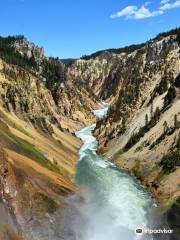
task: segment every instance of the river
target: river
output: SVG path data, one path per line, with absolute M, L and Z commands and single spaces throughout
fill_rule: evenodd
M 153 204 L 150 196 L 146 190 L 140 186 L 140 184 L 129 174 L 123 170 L 119 169 L 106 159 L 103 158 L 96 153 L 98 143 L 96 138 L 91 134 L 95 127 L 95 124 L 76 132 L 76 136 L 82 139 L 83 143 L 79 153 L 80 157 L 77 168 L 76 180 L 82 191 L 85 202 L 81 208 L 81 213 L 85 215 L 86 222 L 81 230 L 83 240 L 124 240 L 145 239 L 145 237 L 135 233 L 135 229 L 140 228 L 146 228 L 147 224 L 146 216 Z M 100 110 L 93 111 L 97 117 L 105 117 L 107 110 L 107 105 Z

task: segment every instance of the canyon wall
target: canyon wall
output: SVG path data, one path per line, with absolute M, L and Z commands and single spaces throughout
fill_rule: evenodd
M 80 86 L 76 86 L 71 82 L 59 77 L 64 74 L 64 64 L 60 61 L 46 58 L 42 49 L 29 42 L 22 36 L 0 39 L 0 46 L 0 207 L 2 214 L 0 218 L 0 238 L 5 239 L 34 239 L 38 240 L 51 239 L 59 239 L 59 235 L 63 236 L 63 226 L 64 222 L 59 220 L 63 215 L 63 211 L 70 207 L 67 200 L 68 196 L 77 191 L 77 187 L 74 182 L 74 178 L 76 171 L 76 164 L 79 157 L 78 152 L 82 142 L 74 136 L 74 131 L 94 122 L 95 120 L 92 110 L 100 106 L 99 105 L 96 98 Z M 54 76 L 58 78 L 58 82 L 55 82 Z M 67 226 L 64 231 L 70 231 Z
M 152 193 L 158 206 L 157 211 L 164 216 L 171 227 L 178 228 L 178 220 L 176 211 L 179 211 L 180 181 L 180 101 L 180 38 L 179 29 L 166 34 L 162 34 L 144 44 L 127 49 L 120 49 L 99 52 L 80 60 L 76 61 L 68 71 L 68 76 L 75 81 L 79 81 L 85 86 L 91 89 L 95 95 L 111 104 L 109 109 L 107 118 L 103 120 L 98 120 L 96 128 L 94 133 L 100 143 L 99 153 L 110 159 L 118 166 L 134 174 Z M 176 220 L 172 225 L 172 218 Z
M 61 216 L 60 211 L 69 206 L 65 198 L 77 189 L 73 181 L 78 153 L 81 143 L 74 135 L 74 131 L 95 122 L 92 110 L 101 107 L 98 103 L 100 99 L 110 103 L 107 119 L 98 120 L 94 133 L 99 141 L 99 152 L 120 167 L 129 171 L 150 189 L 158 204 L 157 211 L 166 215 L 168 224 L 170 215 L 174 214 L 174 206 L 178 206 L 180 191 L 179 187 L 180 163 L 180 88 L 180 37 L 179 28 L 160 35 L 144 44 L 136 45 L 120 49 L 111 49 L 99 52 L 74 61 L 69 64 L 54 58 L 47 58 L 44 54 L 44 50 L 27 41 L 23 36 L 0 38 L 0 162 L 1 166 L 0 179 L 1 200 L 0 205 L 4 212 L 8 212 L 11 219 L 1 218 L 5 226 L 0 232 L 3 237 L 5 233 L 13 239 L 27 238 L 34 239 L 58 239 L 57 226 L 57 216 Z M 47 231 L 43 232 L 44 225 Z

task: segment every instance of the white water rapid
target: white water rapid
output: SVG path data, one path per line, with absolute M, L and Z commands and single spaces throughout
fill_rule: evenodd
M 85 200 L 84 204 L 81 207 L 81 213 L 85 216 L 86 222 L 81 230 L 81 238 L 77 237 L 76 239 L 89 240 L 124 240 L 147 239 L 143 236 L 140 236 L 135 233 L 135 229 L 139 227 L 145 228 L 147 224 L 146 215 L 152 206 L 152 201 L 149 195 L 138 183 L 134 178 L 124 171 L 116 168 L 112 163 L 96 154 L 96 151 L 98 144 L 95 137 L 93 137 L 92 132 L 95 127 L 95 124 L 76 132 L 76 136 L 82 139 L 84 143 L 79 152 L 80 156 L 77 168 L 76 180 L 83 192 Z M 94 111 L 98 118 L 105 117 L 108 109 L 108 104 L 103 109 Z

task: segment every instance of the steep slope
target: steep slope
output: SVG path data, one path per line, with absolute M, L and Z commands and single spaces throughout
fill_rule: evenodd
M 47 58 L 44 54 L 44 50 L 27 41 L 23 36 L 0 38 L 0 173 L 0 189 L 1 195 L 0 208 L 4 213 L 0 223 L 0 237 L 11 239 L 50 239 L 56 240 L 63 236 L 63 229 L 66 224 L 58 219 L 63 219 L 63 209 L 70 207 L 66 197 L 78 189 L 73 182 L 77 158 L 77 153 L 81 143 L 74 135 L 74 131 L 95 121 L 92 111 L 100 106 L 97 100 L 101 99 L 111 103 L 106 120 L 98 120 L 96 128 L 94 133 L 98 139 L 100 144 L 99 152 L 110 159 L 119 166 L 135 174 L 151 191 L 162 209 L 159 214 L 166 216 L 168 224 L 172 224 L 169 219 L 179 207 L 179 188 L 180 132 L 179 128 L 180 90 L 180 33 L 177 29 L 160 35 L 144 44 L 136 45 L 120 49 L 101 51 L 90 56 L 67 63 L 54 58 Z M 69 225 L 65 227 L 70 237 L 72 234 Z
M 14 36 L 16 37 L 0 38 L 0 57 L 4 60 L 0 62 L 0 68 L 2 79 L 5 78 L 3 85 L 2 96 L 4 104 L 11 108 L 17 113 L 23 114 L 26 118 L 46 116 L 47 120 L 52 120 L 56 122 L 60 125 L 62 119 L 63 127 L 71 131 L 73 131 L 95 120 L 91 110 L 99 106 L 95 97 L 90 95 L 81 85 L 74 83 L 66 77 L 67 66 L 58 59 L 48 58 L 44 55 L 44 50 L 36 46 L 32 43 L 22 36 Z M 9 100 L 9 106 L 6 104 Z
M 43 54 L 43 50 L 33 44 L 28 42 L 24 37 L 20 36 L 0 39 L 0 147 L 0 208 L 4 214 L 0 218 L 0 237 L 3 239 L 34 239 L 38 240 L 51 239 L 59 239 L 59 235 L 63 236 L 63 231 L 59 232 L 58 229 L 62 228 L 63 222 L 59 222 L 64 210 L 69 207 L 66 197 L 73 192 L 78 191 L 74 181 L 78 151 L 82 142 L 70 133 L 95 120 L 91 111 L 98 106 L 97 100 L 93 97 L 84 89 L 80 89 L 81 85 L 77 87 L 70 82 L 60 78 L 63 73 L 65 66 L 59 60 L 46 58 Z
M 157 177 L 161 167 L 160 163 L 163 156 L 171 151 L 175 151 L 178 142 L 179 126 L 179 110 L 180 108 L 179 95 L 180 51 L 176 36 L 168 36 L 160 40 L 153 41 L 141 49 L 130 54 L 124 57 L 124 66 L 119 69 L 118 88 L 118 92 L 114 101 L 109 111 L 107 119 L 98 123 L 95 133 L 98 137 L 100 142 L 105 147 L 104 152 L 109 158 L 113 158 L 115 162 L 129 170 L 133 169 L 140 178 L 151 186 Z M 159 200 L 167 201 L 167 197 L 162 194 L 169 195 L 175 198 L 179 195 L 178 167 L 173 173 L 176 178 L 174 189 L 164 192 L 158 196 Z M 162 192 L 159 188 L 156 192 Z M 179 159 L 176 164 L 179 165 Z
M 111 105 L 106 120 L 99 120 L 94 133 L 98 139 L 100 144 L 99 152 L 110 159 L 117 165 L 135 174 L 141 181 L 145 185 L 149 188 L 155 197 L 158 205 L 162 207 L 160 213 L 171 206 L 173 207 L 165 213 L 168 223 L 172 225 L 171 219 L 176 214 L 173 206 L 178 206 L 180 191 L 179 187 L 180 185 L 180 148 L 179 144 L 180 130 L 180 92 L 179 88 L 180 80 L 180 30 L 176 29 L 169 32 L 158 35 L 155 39 L 151 40 L 144 44 L 121 49 L 101 51 L 77 61 L 68 69 L 68 77 L 75 82 L 79 81 L 84 86 L 91 90 L 97 96 L 112 104 Z
M 145 185 L 151 190 L 160 208 L 157 209 L 166 221 L 167 224 L 177 231 L 173 239 L 178 239 L 179 220 L 177 216 L 177 210 L 179 213 L 180 181 L 180 147 L 179 143 L 180 139 L 180 92 L 179 88 L 180 78 L 180 48 L 176 36 L 172 35 L 149 43 L 139 50 L 124 56 L 120 66 L 116 72 L 115 78 L 109 78 L 109 81 L 104 84 L 108 88 L 114 86 L 115 97 L 109 111 L 107 119 L 98 123 L 95 133 L 101 144 L 100 152 L 114 162 L 118 166 L 127 170 L 136 175 L 141 181 Z M 107 96 L 111 98 L 112 90 L 111 90 Z
M 59 130 L 55 128 L 56 135 L 51 136 L 47 134 L 44 134 L 25 122 L 1 110 L 0 125 L 0 140 L 1 152 L 0 156 L 1 172 L 0 176 L 1 200 L 9 216 L 10 220 L 7 220 L 1 216 L 1 224 L 7 224 L 16 229 L 23 231 L 23 235 L 27 235 L 27 239 L 48 239 L 55 232 L 56 224 L 52 227 L 50 223 L 53 218 L 54 212 L 64 208 L 67 205 L 63 197 L 72 192 L 76 191 L 76 187 L 73 182 L 73 179 L 75 171 L 76 160 L 78 159 L 77 153 L 80 143 L 77 139 L 69 134 L 60 132 Z M 47 232 L 43 232 L 42 228 L 46 225 Z M 5 227 L 1 228 L 2 231 Z
M 16 232 L 20 232 L 26 239 L 47 239 L 51 238 L 56 230 L 56 225 L 52 223 L 55 219 L 54 213 L 64 208 L 67 204 L 64 197 L 73 192 L 77 189 L 73 182 L 75 171 L 76 162 L 78 158 L 78 152 L 81 142 L 69 133 L 61 130 L 55 124 L 47 125 L 39 123 L 37 119 L 32 117 L 31 119 L 35 119 L 33 124 L 29 121 L 25 121 L 19 118 L 24 118 L 23 114 L 13 112 L 9 112 L 1 106 L 0 109 L 0 150 L 1 148 L 0 159 L 1 171 L 0 176 L 1 204 L 7 213 L 1 217 L 1 227 L 0 234 L 6 234 L 6 237 L 10 235 L 10 239 L 14 237 Z M 41 230 L 45 227 L 46 231 Z M 9 219 L 5 218 L 9 215 Z

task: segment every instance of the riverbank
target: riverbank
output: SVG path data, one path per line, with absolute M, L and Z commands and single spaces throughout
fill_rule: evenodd
M 152 154 L 147 155 L 147 151 L 142 151 L 143 147 L 141 145 L 141 149 L 136 146 L 129 151 L 125 152 L 119 150 L 120 140 L 114 139 L 108 143 L 105 147 L 101 147 L 101 144 L 98 148 L 98 153 L 105 158 L 106 158 L 114 164 L 120 169 L 123 169 L 128 172 L 131 176 L 135 176 L 139 182 L 151 195 L 155 205 L 157 207 L 153 209 L 152 213 L 153 221 L 151 218 L 151 225 L 163 227 L 165 226 L 168 228 L 174 229 L 174 232 L 172 236 L 174 240 L 179 238 L 178 232 L 180 219 L 178 213 L 180 210 L 179 199 L 180 193 L 180 177 L 180 168 L 177 167 L 175 170 L 170 173 L 165 172 L 161 165 L 159 163 L 159 158 L 161 157 L 156 156 L 159 152 L 159 148 L 156 148 Z M 164 143 L 164 147 L 168 144 L 173 144 L 172 140 L 177 138 L 175 136 L 171 136 L 168 142 Z M 142 150 L 140 155 L 139 150 Z M 142 145 L 142 139 L 140 144 Z M 175 134 L 177 135 L 177 131 Z M 124 140 L 120 138 L 122 141 Z
M 86 240 L 93 239 L 111 239 L 115 240 L 120 238 L 118 237 L 122 235 L 124 239 L 129 240 L 136 239 L 135 229 L 139 226 L 147 227 L 148 222 L 147 217 L 150 211 L 153 207 L 153 203 L 147 191 L 139 185 L 135 178 L 131 176 L 126 172 L 118 168 L 107 159 L 103 158 L 95 153 L 98 147 L 98 143 L 96 139 L 92 134 L 95 127 L 95 124 L 76 132 L 76 136 L 80 138 L 84 143 L 79 151 L 80 156 L 77 167 L 76 180 L 84 199 L 83 203 L 80 207 L 80 211 L 86 220 L 85 228 L 80 231 L 83 236 Z M 103 109 L 94 112 L 97 113 L 97 117 L 105 116 L 108 112 Z
M 158 165 L 154 166 L 154 162 L 152 159 L 153 155 L 148 159 L 143 158 L 143 156 L 136 158 L 135 154 L 130 153 L 126 154 L 127 153 L 117 152 L 111 158 L 109 154 L 110 152 L 112 155 L 112 146 L 116 143 L 112 143 L 105 147 L 98 150 L 100 154 L 104 157 L 108 158 L 108 160 L 115 164 L 119 169 L 123 169 L 133 176 L 137 178 L 139 182 L 151 194 L 153 200 L 157 206 L 152 211 L 151 225 L 156 227 L 172 229 L 173 233 L 171 236 L 172 239 L 178 240 L 180 236 L 179 232 L 180 226 L 179 227 L 180 217 L 180 177 L 180 168 L 177 167 L 174 171 L 168 174 L 163 172 L 162 166 Z M 164 240 L 165 238 L 161 238 Z
M 0 209 L 2 213 L 0 221 L 0 239 L 6 240 L 7 239 L 30 239 L 47 240 L 51 239 L 55 240 L 60 238 L 58 236 L 54 236 L 61 213 L 68 205 L 66 199 L 69 195 L 77 191 L 77 187 L 74 182 L 74 178 L 76 170 L 76 165 L 78 158 L 78 152 L 80 148 L 81 141 L 67 131 L 62 131 L 55 125 L 48 125 L 48 129 L 44 130 L 36 125 L 36 128 L 30 123 L 23 120 L 14 114 L 6 112 L 1 106 L 0 108 L 0 196 Z

